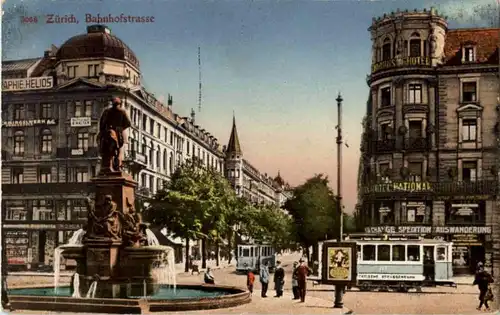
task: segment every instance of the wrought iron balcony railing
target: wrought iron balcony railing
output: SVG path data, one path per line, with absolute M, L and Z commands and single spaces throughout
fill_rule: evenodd
M 375 152 L 378 153 L 382 153 L 391 152 L 395 151 L 396 147 L 396 143 L 395 139 L 385 139 L 383 140 L 379 140 L 375 142 Z
M 72 148 L 64 147 L 66 148 L 57 148 L 56 155 L 57 158 L 71 158 L 92 157 L 97 157 L 98 155 L 98 148 L 96 147 L 90 147 L 86 149 Z
M 414 137 L 416 138 L 411 138 L 405 139 L 404 146 L 405 150 L 410 151 L 420 151 L 427 150 L 429 147 L 429 143 L 428 138 L 420 137 Z

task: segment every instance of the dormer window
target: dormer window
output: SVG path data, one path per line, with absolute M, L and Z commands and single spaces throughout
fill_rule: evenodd
M 475 50 L 475 46 L 471 45 L 469 45 L 464 47 L 463 48 L 462 54 L 463 56 L 462 61 L 465 62 L 474 62 L 476 61 Z
M 410 57 L 420 57 L 421 55 L 421 42 L 420 35 L 417 33 L 413 33 L 409 42 L 409 53 Z
M 382 48 L 382 61 L 390 60 L 391 58 L 391 43 L 389 38 L 386 38 L 384 41 Z

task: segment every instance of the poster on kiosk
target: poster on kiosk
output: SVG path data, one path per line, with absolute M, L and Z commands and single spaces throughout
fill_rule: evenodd
M 322 270 L 321 274 L 322 278 L 321 281 L 324 284 L 339 285 L 344 285 L 348 286 L 355 285 L 357 280 L 357 251 L 355 242 L 342 242 L 328 241 L 323 243 L 322 254 Z

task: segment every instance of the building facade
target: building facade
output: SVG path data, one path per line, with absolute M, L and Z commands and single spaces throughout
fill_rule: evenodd
M 489 269 L 492 265 L 492 229 L 498 185 L 498 157 L 497 139 L 500 133 L 499 110 L 497 105 L 499 60 L 498 54 L 499 29 L 449 29 L 445 19 L 432 9 L 419 12 L 397 12 L 374 19 L 370 28 L 372 43 L 372 68 L 367 80 L 370 91 L 362 142 L 362 175 L 359 180 L 360 198 L 358 206 L 358 216 L 367 233 L 405 234 L 412 233 L 453 241 L 453 267 L 455 273 L 472 273 L 478 261 L 483 261 Z
M 2 62 L 3 89 L 2 96 L 2 229 L 10 269 L 30 269 L 52 265 L 54 249 L 67 241 L 74 231 L 82 227 L 87 217 L 85 198 L 92 194 L 89 180 L 99 172 L 99 160 L 96 139 L 100 114 L 114 96 L 120 96 L 132 122 L 125 150 L 124 165 L 138 183 L 137 195 L 150 196 L 165 185 L 177 166 L 187 159 L 198 158 L 205 165 L 224 173 L 226 154 L 216 138 L 196 123 L 194 112 L 188 117 L 181 117 L 174 112 L 172 96 L 162 102 L 143 87 L 139 60 L 129 47 L 102 25 L 87 26 L 87 33 L 72 37 L 58 48 L 53 46 L 40 58 Z

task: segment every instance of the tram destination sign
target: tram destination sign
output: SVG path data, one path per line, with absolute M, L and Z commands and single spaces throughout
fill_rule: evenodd
M 387 226 L 365 227 L 365 233 L 370 234 L 491 234 L 492 232 L 491 226 L 417 226 L 410 225 L 412 226 Z

